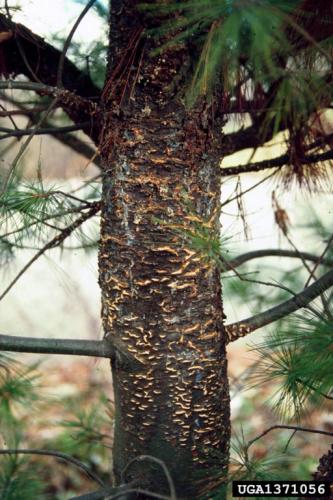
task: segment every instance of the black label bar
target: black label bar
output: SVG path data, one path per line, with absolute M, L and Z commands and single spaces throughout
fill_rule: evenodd
M 232 485 L 233 497 L 304 497 L 308 498 L 315 497 L 317 498 L 329 496 L 333 491 L 333 483 L 316 481 L 233 481 Z

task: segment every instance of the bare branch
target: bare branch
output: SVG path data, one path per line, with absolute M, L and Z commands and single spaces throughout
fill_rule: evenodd
M 83 205 L 74 207 L 74 206 L 61 212 L 46 216 L 42 218 L 39 218 L 30 214 L 30 217 L 35 221 L 28 224 L 24 224 L 16 229 L 0 235 L 0 240 L 4 239 L 12 235 L 28 229 L 39 224 L 44 224 L 49 226 L 61 232 L 61 228 L 47 223 L 48 220 L 53 219 L 60 218 L 64 216 L 76 213 L 80 213 L 88 207 L 86 200 Z
M 76 136 L 71 134 L 57 131 L 57 135 L 52 136 L 57 140 L 83 156 L 100 168 L 102 168 L 102 165 L 98 151 L 97 151 L 87 143 Z M 5 94 L 1 94 L 0 98 L 16 106 L 18 109 L 13 112 L 18 114 L 20 113 L 29 116 L 32 123 L 38 123 L 35 114 L 46 110 L 45 106 L 30 108 L 23 106 L 23 104 L 11 98 Z M 46 120 L 44 123 L 45 128 L 54 126 L 54 124 Z
M 48 134 L 53 135 L 61 134 L 84 129 L 85 127 L 89 126 L 89 122 L 85 122 L 76 125 L 72 125 L 60 127 L 52 127 L 38 128 L 36 131 L 32 128 L 26 129 L 18 129 L 14 130 L 4 127 L 0 127 L 0 132 L 4 132 L 4 134 L 0 136 L 0 140 L 6 139 L 12 137 L 21 137 L 29 135 L 34 132 L 34 135 L 44 135 Z
M 33 114 L 42 112 L 46 110 L 46 106 L 36 106 L 36 107 L 28 109 L 29 108 L 20 109 L 8 110 L 2 107 L 3 111 L 0 111 L 0 117 L 5 117 L 21 115 L 24 116 L 32 116 Z M 2 99 L 3 97 L 1 94 L 0 98 Z
M 96 0 L 90 0 L 84 8 L 76 20 L 64 44 L 63 49 L 60 55 L 57 71 L 57 76 L 56 80 L 58 88 L 63 86 L 62 79 L 66 54 L 75 33 L 78 27 L 82 20 L 93 5 Z
M 248 452 L 249 448 L 257 441 L 266 435 L 270 432 L 277 429 L 289 429 L 298 432 L 298 431 L 310 433 L 314 433 L 329 436 L 333 436 L 333 432 L 317 429 L 308 428 L 299 426 L 291 425 L 286 425 L 279 424 L 272 426 L 267 429 L 255 438 L 251 440 L 247 443 L 246 451 Z
M 26 150 L 28 146 L 40 127 L 42 126 L 45 120 L 56 105 L 57 103 L 57 98 L 54 98 L 51 102 L 45 113 L 39 120 L 35 127 L 34 127 L 25 141 L 20 148 L 17 154 L 12 162 L 9 170 L 6 177 L 0 190 L 0 195 L 2 195 L 6 190 L 9 182 L 12 176 L 15 171 L 19 161 Z
M 305 287 L 308 286 L 311 280 L 311 278 L 315 278 L 314 274 L 316 271 L 319 265 L 322 263 L 325 256 L 329 249 L 332 244 L 333 240 L 333 233 L 328 240 L 326 245 L 322 253 L 315 264 L 315 265 L 311 271 L 310 269 L 310 274 L 305 284 Z
M 239 338 L 249 334 L 254 331 L 264 326 L 274 322 L 306 306 L 313 300 L 333 285 L 333 271 L 331 270 L 324 275 L 311 285 L 290 299 L 263 312 L 239 322 L 233 323 L 225 326 L 225 327 L 229 342 L 235 341 Z
M 14 82 L 23 84 L 21 88 L 29 89 L 29 85 L 31 90 L 43 95 L 53 95 L 61 90 L 57 87 L 57 75 L 62 52 L 47 43 L 40 37 L 22 25 L 14 22 L 0 14 L 0 32 L 10 32 L 14 35 L 0 44 L 0 74 L 7 78 L 11 76 L 24 75 L 32 82 Z M 58 94 L 59 103 L 75 124 L 90 120 L 91 126 L 84 130 L 96 143 L 99 136 L 100 120 L 92 120 L 94 108 L 94 102 L 89 99 L 92 98 L 98 103 L 100 91 L 92 82 L 90 76 L 81 71 L 65 56 L 62 66 L 63 78 L 63 94 Z
M 284 154 L 279 157 L 275 158 L 238 166 L 222 168 L 222 176 L 238 175 L 244 173 L 254 172 L 258 172 L 266 169 L 275 168 L 281 168 L 291 163 L 291 159 L 289 154 Z M 312 164 L 325 161 L 332 160 L 333 158 L 333 150 L 332 150 L 319 154 L 314 154 L 306 156 L 300 160 L 302 164 Z
M 15 130 L 19 129 L 18 128 L 18 126 L 17 126 L 12 114 L 8 114 L 6 115 L 12 124 Z M 5 107 L 1 104 L 0 103 L 0 108 L 3 110 L 2 113 L 6 113 L 7 111 Z
M 220 206 L 223 207 L 228 204 L 236 200 L 257 187 L 269 179 L 273 177 L 276 173 L 276 171 L 274 171 L 256 183 L 245 190 L 232 197 L 230 197 L 226 200 L 222 202 Z
M 94 341 L 90 340 L 64 339 L 36 338 L 19 336 L 4 335 L 0 334 L 0 351 L 17 352 L 44 354 L 66 355 L 85 356 L 89 356 L 105 358 L 113 358 L 115 354 L 115 349 L 111 342 L 106 340 Z
M 288 292 L 289 293 L 295 296 L 295 293 L 289 288 L 285 286 L 278 283 L 274 283 L 266 281 L 258 280 L 250 278 L 247 278 L 243 275 L 237 272 L 235 268 L 232 268 L 228 262 L 227 262 L 221 255 L 217 261 L 221 272 L 225 271 L 227 269 L 231 269 L 240 280 L 256 284 L 278 288 Z
M 63 90 L 55 86 L 52 86 L 41 83 L 36 82 L 24 81 L 17 81 L 8 79 L 10 80 L 5 80 L 0 81 L 0 89 L 5 90 L 25 90 L 34 91 L 40 94 L 54 96 L 58 93 L 64 92 Z M 73 97 L 77 95 L 67 90 L 67 95 Z
M 58 104 L 62 106 L 74 123 L 81 123 L 86 121 L 90 124 L 84 130 L 87 135 L 94 139 L 92 117 L 98 113 L 98 106 L 88 99 L 75 94 L 75 93 L 66 89 L 62 89 L 55 86 L 46 85 L 41 83 L 7 80 L 5 81 L 0 81 L 0 89 L 5 90 L 30 90 L 42 95 L 54 96 L 58 100 Z
M 235 258 L 225 262 L 229 269 L 231 270 L 238 267 L 243 264 L 251 260 L 264 257 L 276 256 L 277 257 L 302 258 L 309 261 L 316 263 L 320 261 L 321 264 L 328 266 L 333 266 L 333 261 L 328 259 L 322 259 L 312 254 L 305 252 L 298 252 L 290 250 L 272 249 L 265 249 L 261 250 L 258 250 L 245 253 Z
M 114 488 L 100 489 L 97 491 L 92 492 L 88 493 L 82 495 L 69 498 L 69 500 L 104 500 L 106 499 L 108 495 L 113 494 L 119 491 L 120 487 L 118 488 Z
M 282 124 L 278 131 L 273 131 L 273 128 L 263 136 L 260 132 L 261 126 L 261 122 L 257 122 L 245 128 L 241 128 L 241 129 L 235 132 L 223 135 L 222 140 L 223 153 L 225 157 L 241 150 L 250 148 L 251 149 L 260 147 L 273 138 L 275 135 L 283 130 Z
M 99 341 L 70 339 L 35 338 L 18 336 L 4 335 L 0 335 L 0 351 L 13 352 L 18 352 L 42 354 L 63 355 L 88 356 L 103 358 L 107 358 L 112 360 L 117 359 L 125 371 L 128 367 L 131 370 L 144 367 L 144 362 L 140 359 L 128 351 L 126 346 L 122 340 L 115 336 L 111 336 Z
M 68 90 L 74 92 L 83 97 L 93 97 L 98 98 L 100 94 L 100 90 L 92 81 L 89 75 L 79 70 L 66 56 L 67 47 L 62 52 L 43 40 L 43 38 L 37 35 L 21 24 L 15 23 L 3 15 L 0 15 L 0 32 L 12 32 L 13 36 L 2 42 L 0 49 L 3 61 L 0 68 L 1 73 L 6 77 L 10 75 L 24 75 L 30 80 L 35 81 L 37 76 L 39 82 L 52 86 L 57 85 L 57 80 L 60 58 L 62 58 L 63 87 Z M 24 61 L 21 52 L 18 47 L 18 41 L 25 55 L 26 61 Z M 30 69 L 27 67 L 26 60 L 29 62 Z
M 87 165 L 93 163 L 102 170 L 102 166 L 103 168 L 102 162 L 98 150 L 97 151 L 92 147 L 88 144 L 74 135 L 69 133 L 58 133 L 53 137 L 59 141 L 63 144 L 69 147 L 76 152 L 83 156 L 88 160 Z
M 50 456 L 55 457 L 73 465 L 82 470 L 86 473 L 88 477 L 96 482 L 101 486 L 104 487 L 106 486 L 104 482 L 88 467 L 83 463 L 77 459 L 73 457 L 63 453 L 56 451 L 52 450 L 36 449 L 0 449 L 0 455 L 15 455 L 22 454 L 35 455 Z

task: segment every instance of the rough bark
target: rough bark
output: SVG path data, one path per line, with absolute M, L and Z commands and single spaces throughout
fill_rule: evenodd
M 150 45 L 134 41 L 141 28 L 139 16 L 131 15 L 135 10 L 135 2 L 129 2 L 124 7 L 127 16 L 116 17 L 120 6 L 113 3 L 112 54 L 104 95 L 105 105 L 110 111 L 101 145 L 105 162 L 100 257 L 100 282 L 103 297 L 102 312 L 106 338 L 117 337 L 131 354 L 143 363 L 143 368 L 126 365 L 116 358 L 112 364 L 116 409 L 113 457 L 116 482 L 121 483 L 121 472 L 130 461 L 142 454 L 151 455 L 164 461 L 173 477 L 179 498 L 197 498 L 227 471 L 230 428 L 229 419 L 229 395 L 219 272 L 213 263 L 206 261 L 191 248 L 185 231 L 198 222 L 207 224 L 213 232 L 219 230 L 220 171 L 219 136 L 222 124 L 213 108 L 202 103 L 195 110 L 187 111 L 175 92 L 175 75 L 179 75 L 189 59 L 188 49 L 180 46 L 153 58 L 149 57 Z M 133 480 L 155 492 L 168 493 L 168 486 L 162 471 L 146 462 L 134 462 L 127 471 L 126 481 Z M 132 52 L 138 52 L 127 73 L 123 69 L 130 56 L 127 48 L 133 39 Z
M 330 483 L 332 486 L 333 480 L 333 443 L 327 453 L 322 456 L 319 461 L 319 464 L 316 471 L 313 475 L 313 479 L 316 481 L 324 481 Z M 325 500 L 333 500 L 333 489 L 331 485 L 331 494 L 322 498 Z

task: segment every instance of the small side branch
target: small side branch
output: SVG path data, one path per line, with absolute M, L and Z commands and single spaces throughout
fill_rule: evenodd
M 105 500 L 108 496 L 115 493 L 120 490 L 117 488 L 104 488 L 97 491 L 96 491 L 84 494 L 79 496 L 72 497 L 68 500 Z
M 76 31 L 82 20 L 93 5 L 97 0 L 90 0 L 84 8 L 75 22 L 66 39 L 64 44 L 63 49 L 60 55 L 57 71 L 57 78 L 56 80 L 58 88 L 63 86 L 62 80 L 64 67 L 66 58 L 66 54 Z
M 0 81 L 0 90 L 25 90 L 34 91 L 41 94 L 45 95 L 54 96 L 58 93 L 64 91 L 56 86 L 52 86 L 37 82 L 21 81 L 8 80 Z M 67 91 L 69 96 L 74 96 L 76 95 Z
M 35 338 L 18 336 L 4 335 L 0 335 L 0 351 L 48 354 L 68 355 L 87 356 L 106 358 L 113 358 L 115 354 L 115 350 L 110 341 L 104 340 L 97 341 L 87 340 L 65 339 Z
M 36 85 L 29 89 L 46 94 L 51 87 L 59 87 L 59 82 L 67 92 L 67 96 L 76 94 L 78 100 L 66 99 L 59 101 L 65 111 L 75 123 L 86 121 L 91 118 L 91 107 L 86 105 L 92 97 L 96 103 L 100 96 L 100 90 L 92 81 L 89 75 L 77 68 L 66 56 L 67 49 L 78 24 L 93 2 L 91 0 L 74 25 L 67 39 L 66 44 L 61 51 L 49 44 L 42 38 L 21 24 L 13 22 L 10 18 L 0 14 L 0 33 L 9 35 L 2 42 L 0 48 L 1 63 L 0 72 L 3 77 L 23 75 Z M 98 136 L 98 124 L 94 124 L 97 128 L 84 130 L 97 142 Z M 80 106 L 79 104 L 80 98 L 83 98 Z M 36 88 L 40 84 L 40 89 Z
M 67 238 L 86 221 L 95 215 L 100 209 L 100 202 L 96 202 L 91 204 L 91 208 L 69 226 L 61 230 L 61 232 L 51 240 L 32 257 L 16 276 L 2 293 L 0 296 L 0 301 L 3 299 L 16 283 L 30 267 L 31 265 L 49 250 L 61 245 L 64 241 Z
M 69 147 L 73 150 L 87 158 L 91 162 L 100 168 L 102 168 L 102 163 L 98 152 L 85 141 L 82 140 L 75 135 L 63 131 L 61 132 L 57 127 L 57 133 L 52 135 L 55 139 Z M 42 106 L 30 108 L 25 106 L 11 98 L 5 92 L 0 94 L 1 99 L 18 108 L 13 111 L 8 111 L 0 112 L 0 118 L 2 115 L 7 115 L 7 113 L 22 114 L 30 117 L 31 124 L 37 124 L 38 120 L 35 114 L 46 110 L 45 106 Z M 54 124 L 44 119 L 44 128 L 54 128 Z M 90 124 L 85 121 L 85 128 Z M 37 135 L 38 131 L 34 134 Z
M 87 356 L 103 358 L 107 358 L 112 360 L 117 359 L 124 369 L 128 368 L 133 369 L 141 368 L 145 365 L 141 360 L 133 356 L 127 349 L 123 342 L 115 336 L 109 337 L 99 341 L 70 339 L 35 338 L 18 336 L 0 335 L 0 351 L 9 352 L 18 352 L 43 354 L 64 355 Z
M 85 127 L 89 126 L 89 122 L 85 122 L 75 125 L 71 125 L 59 127 L 54 126 L 50 126 L 41 128 L 41 127 L 36 130 L 32 128 L 22 129 L 15 129 L 15 130 L 4 127 L 0 127 L 0 132 L 3 132 L 3 135 L 0 135 L 0 140 L 1 140 L 13 137 L 21 137 L 29 135 L 33 133 L 36 135 L 53 135 L 62 134 L 75 131 L 84 129 Z
M 232 133 L 224 135 L 222 144 L 224 157 L 248 148 L 253 149 L 263 146 L 267 142 L 271 140 L 277 133 L 283 130 L 282 122 L 278 130 L 275 131 L 271 123 L 269 129 L 264 138 L 260 131 L 265 114 L 261 113 L 261 119 L 258 118 L 255 123 L 244 129 L 244 128 Z M 222 169 L 222 174 L 226 169 Z M 228 175 L 233 175 L 230 172 Z
M 52 86 L 37 82 L 5 80 L 0 82 L 0 90 L 30 90 L 42 95 L 52 96 L 57 99 L 57 105 L 61 106 L 75 124 L 79 124 L 81 129 L 93 140 L 97 142 L 99 130 L 97 123 L 99 121 L 100 109 L 96 103 L 89 99 L 78 95 L 71 91 L 66 89 L 62 89 L 56 86 Z M 82 123 L 86 123 L 84 127 L 82 127 Z
M 322 264 L 328 266 L 333 267 L 333 261 L 325 258 L 321 259 L 317 256 L 306 252 L 297 252 L 292 250 L 274 249 L 263 249 L 249 252 L 242 254 L 237 257 L 226 262 L 225 265 L 232 270 L 249 261 L 252 260 L 263 257 L 285 257 L 302 259 L 316 263 L 320 262 Z
M 83 463 L 75 458 L 63 453 L 57 451 L 40 449 L 0 449 L 0 455 L 17 455 L 21 454 L 34 455 L 51 456 L 62 460 L 75 466 L 80 469 L 84 471 L 89 478 L 96 482 L 101 486 L 104 487 L 106 486 L 102 480 L 92 471 Z
M 241 337 L 245 336 L 262 327 L 272 323 L 308 305 L 313 300 L 333 285 L 333 271 L 331 270 L 324 275 L 311 285 L 290 299 L 282 303 L 263 312 L 242 321 L 230 324 L 225 327 L 229 342 L 234 341 Z
M 333 436 L 333 432 L 323 430 L 319 429 L 308 428 L 299 426 L 278 424 L 273 426 L 272 426 L 267 429 L 259 435 L 247 443 L 246 451 L 248 451 L 251 446 L 257 441 L 269 433 L 274 430 L 281 429 L 286 429 L 291 430 L 295 432 L 301 431 L 302 432 L 312 433 L 324 435 L 329 436 Z
M 275 168 L 281 168 L 291 163 L 291 159 L 289 154 L 284 154 L 279 157 L 267 160 L 231 167 L 222 168 L 222 176 L 238 175 L 243 173 L 258 172 L 266 169 Z M 333 151 L 331 150 L 324 153 L 318 154 L 313 154 L 305 156 L 301 161 L 302 164 L 314 164 L 320 162 L 328 161 L 333 159 Z

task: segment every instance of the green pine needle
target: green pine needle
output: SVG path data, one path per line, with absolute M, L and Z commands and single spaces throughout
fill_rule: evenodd
M 272 398 L 273 402 L 273 407 L 283 418 L 300 418 L 310 404 L 317 404 L 330 397 L 333 389 L 333 324 L 323 316 L 322 320 L 309 313 L 299 317 L 289 318 L 282 329 L 264 339 L 262 343 L 253 348 L 259 357 L 259 362 L 250 382 L 254 385 L 265 383 L 274 384 L 277 388 Z

